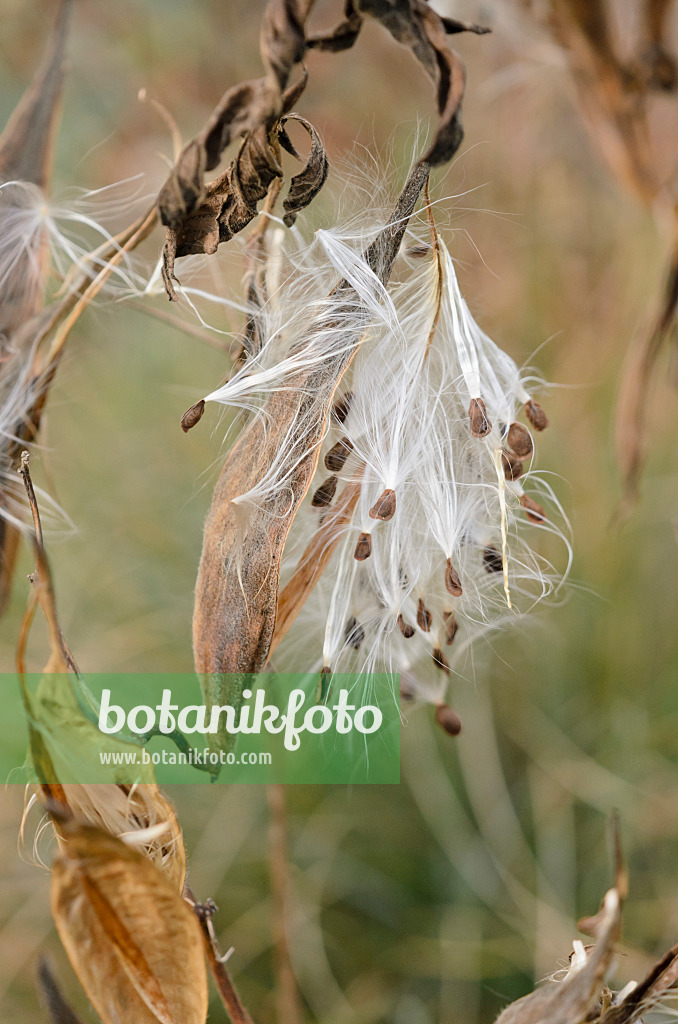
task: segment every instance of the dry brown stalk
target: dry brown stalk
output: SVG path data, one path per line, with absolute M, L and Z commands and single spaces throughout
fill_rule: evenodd
M 300 1024 L 302 1017 L 299 993 L 291 960 L 287 929 L 289 918 L 289 876 L 287 855 L 285 787 L 281 784 L 267 786 L 267 796 L 270 816 L 269 831 L 269 860 L 273 906 L 272 923 L 276 976 L 276 1003 L 278 1024 Z

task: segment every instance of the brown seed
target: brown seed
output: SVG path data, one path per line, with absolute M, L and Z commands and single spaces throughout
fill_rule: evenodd
M 354 554 L 355 559 L 359 561 L 363 561 L 370 557 L 371 553 L 371 534 L 364 532 L 359 535 Z
M 325 665 L 321 670 L 316 697 L 316 703 L 319 704 L 325 701 L 329 693 L 332 675 L 332 669 Z
M 446 642 L 449 646 L 453 642 L 459 627 L 454 611 L 443 611 L 443 617 L 445 625 L 446 637 Z
M 423 600 L 420 598 L 418 602 L 417 617 L 417 623 L 420 629 L 426 632 L 430 631 L 432 620 L 431 614 L 425 606 Z
M 364 630 L 355 617 L 351 616 L 347 621 L 345 628 L 345 643 L 358 651 L 365 637 Z
M 445 656 L 440 648 L 435 648 L 432 655 L 434 664 L 444 672 L 449 675 L 450 671 L 449 665 Z
M 526 510 L 527 516 L 530 522 L 540 525 L 546 521 L 546 516 L 543 508 L 531 498 L 527 495 L 523 494 L 520 498 L 521 505 Z
M 530 398 L 524 405 L 526 415 L 531 424 L 536 430 L 541 431 L 548 427 L 549 421 L 542 407 Z
M 455 736 L 461 732 L 462 726 L 461 720 L 457 714 L 449 705 L 442 703 L 436 706 L 435 718 L 437 722 L 445 731 L 448 735 Z
M 396 510 L 396 496 L 394 490 L 386 488 L 383 492 L 374 505 L 369 511 L 369 516 L 374 519 L 384 521 L 388 521 L 393 518 Z
M 428 256 L 431 251 L 431 246 L 427 242 L 422 244 L 417 244 L 409 247 L 406 251 L 406 255 L 415 258 L 422 258 Z
M 514 453 L 521 459 L 529 458 L 533 452 L 533 442 L 528 430 L 521 424 L 515 422 L 510 425 L 507 438 L 508 444 Z
M 445 584 L 446 588 L 451 595 L 457 597 L 461 596 L 463 592 L 461 582 L 458 573 L 452 565 L 449 557 L 447 560 L 445 574 Z
M 203 399 L 197 403 L 190 407 L 183 415 L 181 419 L 181 426 L 183 431 L 187 432 L 195 426 L 201 420 L 205 407 L 205 400 Z
M 517 458 L 514 454 L 506 450 L 502 450 L 502 465 L 505 479 L 510 480 L 516 480 L 522 475 L 524 468 L 521 459 Z
M 338 476 L 330 476 L 317 488 L 312 497 L 311 506 L 318 508 L 329 506 L 334 497 L 338 482 Z
M 353 448 L 353 444 L 348 437 L 343 437 L 340 441 L 335 444 L 326 455 L 324 461 L 326 468 L 333 472 L 337 472 L 341 471 Z
M 484 401 L 480 398 L 473 398 L 470 403 L 468 413 L 470 421 L 471 432 L 474 437 L 479 438 L 483 437 L 490 433 L 492 425 L 487 416 Z
M 407 639 L 411 638 L 415 633 L 414 627 L 405 621 L 401 613 L 397 618 L 397 623 L 401 633 L 404 638 Z
M 347 418 L 352 400 L 352 392 L 349 391 L 335 402 L 332 408 L 332 417 L 338 424 L 343 424 Z
M 503 562 L 501 553 L 495 546 L 489 545 L 483 550 L 483 561 L 485 569 L 488 573 L 501 573 L 503 570 Z

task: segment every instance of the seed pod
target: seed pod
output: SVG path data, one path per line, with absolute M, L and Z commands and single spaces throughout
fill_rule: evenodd
M 445 656 L 440 648 L 435 648 L 432 655 L 433 661 L 436 666 L 447 674 L 450 674 L 449 664 Z
M 312 497 L 311 504 L 314 507 L 325 507 L 331 504 L 335 494 L 338 482 L 338 476 L 330 476 L 317 488 Z
M 483 552 L 483 562 L 485 570 L 489 573 L 499 573 L 503 572 L 503 562 L 501 553 L 494 545 L 488 545 Z
M 397 618 L 397 623 L 402 636 L 406 639 L 411 638 L 415 633 L 414 627 L 405 621 L 401 613 Z
M 461 720 L 457 714 L 449 705 L 442 703 L 436 706 L 435 716 L 437 723 L 451 736 L 456 736 L 461 732 L 462 726 Z
M 524 405 L 526 415 L 529 421 L 536 430 L 541 431 L 548 427 L 549 421 L 542 407 L 530 398 Z
M 510 425 L 507 440 L 509 446 L 515 454 L 521 459 L 529 458 L 532 454 L 534 449 L 533 442 L 528 430 L 521 424 L 515 422 Z
M 345 643 L 358 651 L 365 637 L 364 629 L 358 622 L 355 616 L 351 616 L 348 620 L 345 627 Z
M 512 453 L 502 449 L 502 464 L 505 480 L 514 480 L 519 479 L 523 472 L 524 468 L 521 460 Z
M 343 424 L 348 416 L 353 396 L 351 391 L 349 391 L 335 402 L 332 408 L 332 417 L 335 422 L 339 424 Z
M 317 691 L 316 700 L 317 705 L 325 702 L 329 693 L 331 683 L 332 669 L 325 665 L 321 670 Z
M 454 611 L 443 611 L 443 618 L 445 626 L 446 638 L 446 642 L 449 646 L 453 642 L 459 627 Z
M 93 827 L 69 822 L 60 826 L 65 841 L 53 866 L 51 893 L 52 914 L 61 940 L 79 980 L 103 1024 L 133 1021 L 137 1024 L 204 1024 L 207 1015 L 208 996 L 203 937 L 198 921 L 184 899 L 146 857 L 117 838 Z
M 326 468 L 333 472 L 338 472 L 342 470 L 346 461 L 353 450 L 353 444 L 348 437 L 343 437 L 340 441 L 335 444 L 326 455 L 324 461 Z
M 183 431 L 187 432 L 195 426 L 201 420 L 205 407 L 205 400 L 203 399 L 197 403 L 190 407 L 183 415 L 181 419 L 181 426 Z
M 359 536 L 354 553 L 355 560 L 363 561 L 370 557 L 371 553 L 371 535 L 363 531 Z
M 385 489 L 374 505 L 369 511 L 369 516 L 374 519 L 384 521 L 388 521 L 393 518 L 396 510 L 396 497 L 395 492 L 391 489 Z
M 461 582 L 458 573 L 452 565 L 449 557 L 447 560 L 445 574 L 445 584 L 446 588 L 451 595 L 457 597 L 461 596 L 463 592 Z
M 472 436 L 479 438 L 483 437 L 490 433 L 492 425 L 487 416 L 484 401 L 480 398 L 473 398 L 470 403 L 468 412 Z
M 422 598 L 420 598 L 418 602 L 417 617 L 417 623 L 420 629 L 426 632 L 429 632 L 432 624 L 432 618 L 431 614 L 425 606 Z
M 533 523 L 540 525 L 546 521 L 546 515 L 544 509 L 531 498 L 527 495 L 523 494 L 520 498 L 520 502 L 522 506 L 526 511 L 528 520 Z

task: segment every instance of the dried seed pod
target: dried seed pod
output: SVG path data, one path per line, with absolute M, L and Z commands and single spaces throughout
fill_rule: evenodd
M 524 426 L 514 421 L 509 427 L 507 439 L 509 446 L 515 454 L 521 459 L 529 458 L 532 454 L 534 449 L 533 442 L 529 432 Z
M 448 705 L 444 703 L 440 703 L 436 708 L 435 715 L 436 720 L 448 735 L 455 736 L 461 732 L 462 726 L 461 720 L 456 712 Z
M 354 553 L 355 560 L 363 561 L 370 557 L 371 553 L 371 535 L 366 532 L 362 532 L 359 536 Z
M 414 627 L 405 621 L 402 614 L 398 614 L 397 621 L 398 627 L 402 635 L 406 639 L 411 638 L 415 633 Z
M 523 472 L 524 468 L 521 459 L 512 453 L 502 449 L 502 466 L 505 479 L 510 480 L 514 480 L 519 479 Z
M 318 684 L 316 699 L 316 703 L 321 704 L 325 702 L 329 693 L 332 675 L 332 669 L 328 666 L 324 666 L 322 667 Z
M 93 827 L 68 822 L 59 826 L 66 840 L 53 866 L 51 893 L 52 912 L 59 936 L 86 994 L 104 1024 L 133 1021 L 137 1024 L 174 1024 L 204 1024 L 209 1008 L 203 937 L 197 919 L 188 904 L 146 857 L 119 839 Z
M 432 620 L 431 614 L 425 606 L 422 598 L 420 598 L 418 602 L 417 615 L 417 623 L 420 629 L 426 632 L 430 631 Z
M 449 646 L 453 642 L 459 627 L 454 611 L 443 611 L 443 618 L 445 626 L 446 642 Z
M 548 427 L 549 421 L 542 407 L 530 398 L 524 405 L 526 415 L 529 421 L 536 430 L 541 431 Z
M 383 492 L 373 506 L 369 511 L 369 516 L 374 519 L 384 521 L 388 521 L 393 518 L 396 510 L 396 495 L 394 490 L 386 488 Z
M 530 522 L 540 525 L 546 521 L 546 515 L 543 508 L 531 498 L 527 495 L 523 494 L 520 498 L 521 505 L 526 510 L 527 516 Z
M 436 666 L 447 674 L 449 675 L 450 671 L 449 664 L 442 651 L 441 648 L 434 648 L 432 655 L 433 661 Z
M 343 437 L 340 441 L 335 444 L 326 455 L 324 461 L 326 468 L 333 472 L 338 472 L 342 470 L 353 448 L 353 444 L 348 437 Z
M 483 562 L 485 570 L 489 573 L 499 573 L 503 572 L 503 562 L 501 553 L 494 545 L 489 545 L 484 548 L 483 555 Z
M 325 507 L 331 504 L 335 494 L 338 482 L 338 476 L 330 476 L 317 488 L 312 497 L 311 504 L 314 507 Z
M 344 423 L 348 415 L 352 401 L 353 396 L 351 391 L 349 391 L 335 402 L 332 408 L 332 418 L 336 423 L 340 424 Z
M 463 592 L 461 582 L 458 573 L 452 565 L 449 557 L 447 560 L 445 574 L 445 585 L 448 592 L 453 596 L 457 597 L 461 596 Z
M 345 641 L 347 645 L 358 651 L 365 637 L 364 629 L 358 622 L 355 616 L 351 616 L 348 620 L 345 627 Z
M 195 426 L 201 420 L 205 407 L 205 400 L 201 399 L 200 401 L 189 408 L 183 415 L 181 419 L 181 426 L 183 431 L 187 432 Z
M 479 438 L 483 437 L 490 433 L 492 425 L 487 416 L 486 409 L 484 402 L 481 398 L 473 398 L 470 403 L 468 412 L 472 436 Z

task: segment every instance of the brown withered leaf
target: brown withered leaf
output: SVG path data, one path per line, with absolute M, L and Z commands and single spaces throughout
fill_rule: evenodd
M 310 37 L 307 41 L 308 48 L 329 52 L 339 52 L 349 49 L 354 45 L 362 26 L 363 19 L 358 9 L 356 0 L 346 0 L 344 11 L 344 20 L 329 34 L 314 36 Z
M 300 159 L 299 155 L 286 132 L 284 126 L 288 120 L 293 120 L 301 124 L 311 138 L 311 148 L 303 170 L 292 177 L 288 193 L 282 205 L 285 211 L 284 222 L 289 228 L 294 223 L 299 212 L 310 204 L 325 183 L 328 172 L 328 162 L 326 153 L 319 135 L 313 125 L 298 114 L 291 113 L 280 120 L 278 137 L 283 148 L 292 155 Z
M 119 839 L 93 827 L 67 822 L 60 826 L 66 840 L 53 864 L 51 895 L 52 912 L 57 930 L 71 963 L 87 995 L 104 1024 L 133 1021 L 137 1024 L 205 1024 L 208 1006 L 207 978 L 201 931 L 193 912 L 164 876 L 143 856 Z
M 251 420 L 243 429 L 221 472 L 206 525 L 197 584 L 193 629 L 195 661 L 199 673 L 249 673 L 261 670 L 267 659 L 275 625 L 280 560 L 291 522 L 310 484 L 319 458 L 320 446 L 336 389 L 349 363 L 361 339 L 362 329 L 355 327 L 355 337 L 347 338 L 341 352 L 324 362 L 321 369 L 305 370 L 290 381 L 287 389 L 270 394 L 261 416 Z M 405 186 L 390 221 L 367 250 L 364 259 L 383 283 L 387 281 L 408 221 L 430 170 L 427 163 L 418 163 Z M 249 508 L 233 501 L 253 488 L 282 455 L 286 486 Z M 346 282 L 341 282 L 334 291 L 335 301 L 355 302 L 355 295 Z M 285 453 L 279 451 L 279 437 L 287 437 Z M 276 423 L 276 432 L 266 429 L 266 423 Z M 207 701 L 218 699 L 218 693 L 211 692 Z

